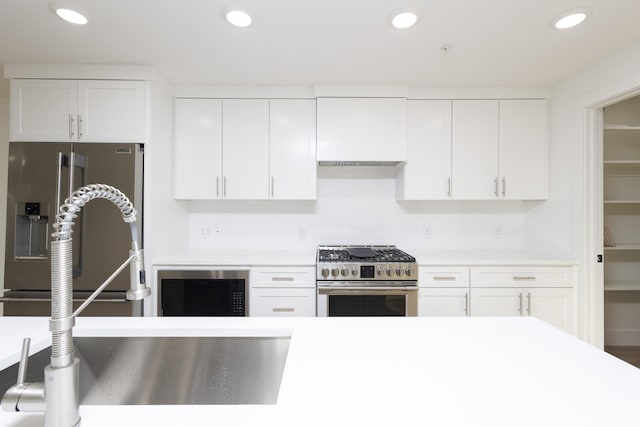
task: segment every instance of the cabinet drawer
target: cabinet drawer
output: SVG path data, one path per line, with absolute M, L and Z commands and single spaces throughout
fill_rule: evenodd
M 251 271 L 251 287 L 287 288 L 315 288 L 315 276 L 316 270 L 312 267 L 307 268 L 297 267 L 279 267 L 275 268 L 264 268 L 256 269 Z
M 521 266 L 509 266 L 507 267 L 471 267 L 470 272 L 470 281 L 471 287 L 573 287 L 575 284 L 575 271 L 574 267 L 561 267 Z
M 301 316 L 314 317 L 316 314 L 316 294 L 315 289 L 291 289 L 269 288 L 255 288 L 250 291 L 250 305 L 249 309 L 250 316 L 259 317 L 297 317 Z
M 469 284 L 469 267 L 457 267 L 445 266 L 443 267 L 420 267 L 419 269 L 418 282 L 420 287 L 442 287 L 446 288 L 451 287 L 467 287 Z

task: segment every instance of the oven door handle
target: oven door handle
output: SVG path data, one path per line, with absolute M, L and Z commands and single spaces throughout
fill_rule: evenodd
M 381 293 L 390 294 L 390 292 L 397 292 L 397 294 L 404 294 L 418 291 L 418 287 L 388 287 L 386 286 L 370 287 L 328 286 L 324 286 L 318 285 L 318 294 L 355 294 L 353 293 L 362 294 L 374 294 Z

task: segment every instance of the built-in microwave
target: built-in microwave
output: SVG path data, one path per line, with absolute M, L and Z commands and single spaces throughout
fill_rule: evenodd
M 158 316 L 248 316 L 248 270 L 159 270 L 157 279 L 158 291 Z

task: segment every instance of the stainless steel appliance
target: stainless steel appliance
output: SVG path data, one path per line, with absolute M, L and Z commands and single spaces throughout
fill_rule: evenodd
M 143 146 L 139 144 L 11 142 L 9 149 L 7 213 L 4 296 L 0 299 L 4 304 L 4 315 L 50 316 L 50 240 L 57 208 L 77 188 L 90 183 L 108 184 L 118 188 L 132 200 L 142 219 L 143 157 Z M 131 236 L 127 227 L 123 227 L 121 218 L 112 211 L 116 209 L 108 200 L 97 200 L 86 206 L 75 220 L 73 239 L 73 287 L 76 306 L 103 283 L 122 262 L 131 245 Z M 126 316 L 142 314 L 142 301 L 127 301 L 125 295 L 129 287 L 129 274 L 120 274 L 88 309 L 82 315 Z M 142 226 L 138 237 L 142 239 Z
M 417 316 L 418 268 L 414 257 L 392 246 L 319 246 L 317 254 L 317 316 Z
M 248 270 L 159 270 L 157 279 L 158 287 L 158 312 L 160 316 L 248 316 L 248 282 L 249 274 Z

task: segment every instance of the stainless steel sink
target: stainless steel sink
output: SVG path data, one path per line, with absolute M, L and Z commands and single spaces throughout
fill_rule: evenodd
M 228 404 L 276 404 L 291 337 L 75 337 L 74 342 L 77 356 L 80 360 L 80 403 L 87 405 L 173 405 Z M 38 382 L 43 380 L 43 369 L 49 363 L 50 349 L 48 348 L 29 357 L 27 382 Z M 17 364 L 0 371 L 0 394 L 16 382 Z

